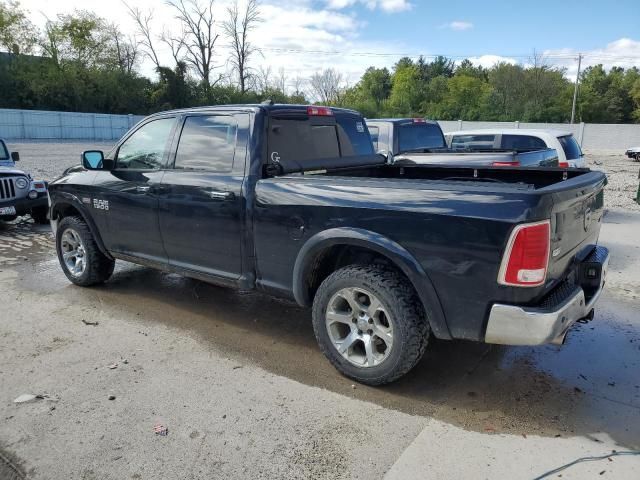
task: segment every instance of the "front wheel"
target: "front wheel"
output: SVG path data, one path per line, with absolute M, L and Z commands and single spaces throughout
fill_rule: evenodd
M 110 277 L 114 270 L 115 262 L 107 257 L 100 251 L 88 226 L 81 217 L 65 217 L 59 222 L 56 234 L 56 249 L 59 260 L 64 273 L 71 282 L 80 286 L 90 286 L 102 283 Z
M 410 283 L 398 273 L 382 266 L 367 266 L 351 265 L 336 271 L 323 281 L 315 296 L 313 306 L 313 323 L 315 335 L 323 353 L 342 374 L 365 384 L 378 385 L 392 382 L 409 372 L 423 356 L 430 331 L 421 303 Z

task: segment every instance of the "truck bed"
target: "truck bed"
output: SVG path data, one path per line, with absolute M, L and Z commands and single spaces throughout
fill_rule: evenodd
M 294 266 L 284 258 L 297 258 L 302 245 L 292 233 L 302 226 L 305 238 L 344 227 L 378 234 L 405 249 L 418 261 L 433 283 L 453 338 L 483 340 L 487 308 L 494 302 L 505 304 L 535 305 L 564 281 L 575 258 L 588 254 L 597 242 L 603 208 L 604 174 L 586 169 L 494 168 L 447 167 L 420 165 L 361 165 L 312 171 L 259 180 L 256 186 L 256 208 L 254 213 L 255 245 L 260 284 L 282 292 L 290 291 Z M 550 261 L 545 285 L 529 288 L 506 287 L 497 283 L 498 271 L 509 235 L 516 224 L 551 220 L 551 251 L 558 252 Z M 288 225 L 284 233 L 275 225 Z

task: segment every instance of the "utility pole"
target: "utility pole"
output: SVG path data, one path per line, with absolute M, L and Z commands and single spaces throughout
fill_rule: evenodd
M 578 68 L 577 73 L 574 90 L 572 109 L 571 120 L 571 124 L 574 124 L 576 107 L 578 88 L 580 78 L 581 62 L 583 55 L 579 53 L 578 58 Z

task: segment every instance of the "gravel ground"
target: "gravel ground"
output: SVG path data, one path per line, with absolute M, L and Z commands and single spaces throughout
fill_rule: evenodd
M 640 163 L 634 162 L 623 155 L 622 151 L 610 151 L 586 152 L 589 167 L 595 169 L 602 170 L 607 174 L 608 180 L 608 184 L 606 188 L 605 201 L 609 208 L 621 208 L 640 212 L 640 206 L 635 201 L 638 190 L 639 180 Z
M 31 142 L 29 143 L 10 143 L 8 148 L 21 153 L 21 167 L 31 173 L 34 178 L 43 178 L 47 180 L 52 180 L 61 174 L 66 168 L 78 164 L 80 160 L 80 155 L 83 150 L 98 149 L 108 152 L 114 144 L 110 143 L 80 143 L 76 142 L 60 143 Z M 640 212 L 640 206 L 635 201 L 639 182 L 638 175 L 640 164 L 632 161 L 623 155 L 623 148 L 618 151 L 608 151 L 586 152 L 589 167 L 605 171 L 609 181 L 606 192 L 606 202 L 609 208 L 621 208 Z

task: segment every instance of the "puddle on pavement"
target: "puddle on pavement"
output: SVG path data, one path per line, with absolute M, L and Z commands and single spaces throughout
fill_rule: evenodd
M 18 263 L 20 288 L 68 296 L 79 308 L 107 310 L 146 325 L 161 322 L 182 334 L 194 336 L 214 348 L 245 362 L 255 363 L 269 371 L 306 384 L 323 388 L 411 414 L 431 417 L 480 432 L 571 436 L 605 432 L 623 446 L 640 448 L 640 327 L 636 304 L 623 301 L 609 294 L 604 294 L 593 322 L 579 325 L 571 332 L 566 346 L 520 347 L 490 346 L 476 343 L 433 341 L 421 363 L 403 379 L 391 385 L 375 388 L 358 385 L 338 374 L 319 351 L 311 326 L 310 312 L 292 303 L 255 293 L 243 293 L 213 286 L 194 280 L 120 262 L 112 279 L 100 288 L 84 289 L 71 286 L 60 270 L 52 248 L 46 255 L 33 245 L 29 253 L 31 261 Z

